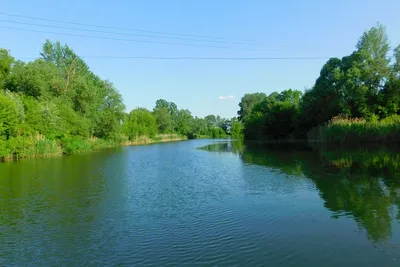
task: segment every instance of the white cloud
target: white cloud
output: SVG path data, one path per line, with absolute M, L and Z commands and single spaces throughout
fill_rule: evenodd
M 234 98 L 234 96 L 232 95 L 229 95 L 225 96 L 220 96 L 219 95 L 218 100 L 233 100 Z

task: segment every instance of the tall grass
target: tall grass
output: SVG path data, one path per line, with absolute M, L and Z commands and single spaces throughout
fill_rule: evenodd
M 118 142 L 111 140 L 107 140 L 95 138 L 93 137 L 88 139 L 84 139 L 79 137 L 71 137 L 67 138 L 64 138 L 61 142 L 63 153 L 68 155 L 71 154 L 81 153 L 103 148 L 114 147 L 118 145 Z
M 36 136 L 28 137 L 20 136 L 9 139 L 9 140 L 0 142 L 0 161 L 7 161 L 15 159 L 49 157 L 73 154 L 90 151 L 103 148 L 118 146 L 120 142 L 95 138 L 84 139 L 77 137 L 71 137 L 60 140 L 54 140 L 48 139 L 38 133 Z
M 39 134 L 35 136 L 29 137 L 24 137 L 20 136 L 12 138 L 7 141 L 2 143 L 2 151 L 5 152 L 0 157 L 0 161 L 5 161 L 15 159 L 25 158 L 40 157 L 50 157 L 55 156 L 62 155 L 62 150 L 60 146 L 57 141 L 47 139 Z
M 161 134 L 157 135 L 152 138 L 151 138 L 147 136 L 139 136 L 133 140 L 121 142 L 121 145 L 129 146 L 130 145 L 140 145 L 156 143 L 167 142 L 183 140 L 187 140 L 187 137 L 183 136 L 174 133 L 172 134 Z
M 308 137 L 310 141 L 315 141 L 324 143 L 345 144 L 379 143 L 400 143 L 400 115 L 394 115 L 378 121 L 377 120 L 369 121 L 362 118 L 351 118 L 341 115 L 331 119 L 329 122 L 322 126 L 312 129 L 309 134 Z
M 55 140 L 49 139 L 39 134 L 30 137 L 22 136 L 14 137 L 8 140 L 0 140 L 0 161 L 6 161 L 15 159 L 47 157 L 75 154 L 105 148 L 114 147 L 120 145 L 137 145 L 183 140 L 188 138 L 177 134 L 168 134 L 158 135 L 153 138 L 150 138 L 146 136 L 142 136 L 135 139 L 136 140 L 128 141 L 122 139 L 122 141 L 98 139 L 93 137 L 88 139 L 86 139 L 79 137 L 67 137 L 60 140 Z

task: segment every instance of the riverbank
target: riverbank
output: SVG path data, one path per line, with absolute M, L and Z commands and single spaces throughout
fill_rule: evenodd
M 308 144 L 328 146 L 349 146 L 353 147 L 362 146 L 367 143 L 369 144 L 386 145 L 400 144 L 400 115 L 393 115 L 380 120 L 368 120 L 361 118 L 351 118 L 343 116 L 338 116 L 333 118 L 326 124 L 312 128 L 307 134 L 307 138 L 296 138 L 293 133 L 288 137 L 284 139 L 246 139 L 246 142 L 261 144 Z
M 79 138 L 68 138 L 61 140 L 51 140 L 39 135 L 32 137 L 20 137 L 14 138 L 6 142 L 0 142 L 0 162 L 4 162 L 22 159 L 33 158 L 38 158 L 57 157 L 65 155 L 69 155 L 93 151 L 101 149 L 122 146 L 126 146 L 145 145 L 159 143 L 187 140 L 187 136 L 182 136 L 175 134 L 170 135 L 157 135 L 153 138 L 145 137 L 147 136 L 137 138 L 135 141 L 125 141 L 121 142 L 94 138 L 85 139 Z
M 39 158 L 54 157 L 92 151 L 94 150 L 118 146 L 120 142 L 95 138 L 84 139 L 76 137 L 65 138 L 60 140 L 55 140 L 49 139 L 41 135 L 35 135 L 37 136 L 25 137 L 19 136 L 0 143 L 0 162 L 16 160 L 28 158 Z
M 347 145 L 361 145 L 367 143 L 374 143 L 385 144 L 400 143 L 400 115 L 394 115 L 378 121 L 368 121 L 364 119 L 343 117 L 341 116 L 335 117 L 326 124 L 312 129 L 308 135 L 309 142 L 328 144 Z
M 160 143 L 170 142 L 188 140 L 187 136 L 182 136 L 174 134 L 170 135 L 166 134 L 162 135 L 158 135 L 153 138 L 150 138 L 146 136 L 140 137 L 139 136 L 136 140 L 128 141 L 121 142 L 120 145 L 125 146 L 147 145 L 151 144 Z

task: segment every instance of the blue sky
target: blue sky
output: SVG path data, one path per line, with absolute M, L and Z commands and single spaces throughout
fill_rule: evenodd
M 218 37 L 227 39 L 211 39 L 223 43 L 165 39 L 124 35 L 115 35 L 58 29 L 11 23 L 11 21 L 110 31 L 110 29 L 94 28 L 6 16 L 0 14 L 0 47 L 8 49 L 16 59 L 34 58 L 38 56 L 42 45 L 46 39 L 67 43 L 78 55 L 82 56 L 94 72 L 103 78 L 112 81 L 123 96 L 128 111 L 138 106 L 152 109 L 157 99 L 162 98 L 176 103 L 179 108 L 190 109 L 195 116 L 215 114 L 225 117 L 236 116 L 240 99 L 245 93 L 279 91 L 290 88 L 301 90 L 311 87 L 326 59 L 306 60 L 259 60 L 255 61 L 195 60 L 103 59 L 88 56 L 130 57 L 135 56 L 168 57 L 341 57 L 352 52 L 357 41 L 364 31 L 373 26 L 379 21 L 386 26 L 393 47 L 400 43 L 400 0 L 337 0 L 333 1 L 307 0 L 300 1 L 294 0 L 269 1 L 263 0 L 192 0 L 137 0 L 55 1 L 1 0 L 1 12 L 71 22 L 162 32 Z M 1 28 L 6 27 L 64 33 L 154 41 L 230 47 L 224 48 L 173 45 L 84 38 Z M 263 46 L 229 44 L 228 39 L 256 40 L 262 42 Z M 146 34 L 142 32 L 117 31 L 121 33 Z M 163 35 L 171 37 L 186 37 L 182 36 Z

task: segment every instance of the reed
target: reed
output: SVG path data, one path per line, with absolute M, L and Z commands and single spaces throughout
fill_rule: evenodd
M 362 118 L 352 118 L 340 115 L 333 118 L 327 123 L 325 125 L 314 128 L 308 135 L 309 140 L 324 143 L 333 143 L 341 145 L 346 144 L 378 143 L 400 143 L 400 115 L 394 115 L 386 118 L 379 121 L 373 120 L 368 121 Z

